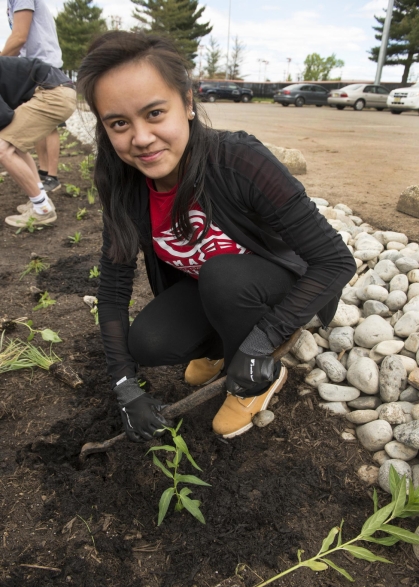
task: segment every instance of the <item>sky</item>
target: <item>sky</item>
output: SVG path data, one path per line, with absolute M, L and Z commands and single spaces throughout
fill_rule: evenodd
M 368 50 L 376 44 L 373 27 L 376 22 L 373 15 L 384 15 L 389 0 L 324 0 L 317 3 L 312 0 L 257 0 L 208 0 L 200 4 L 206 6 L 202 20 L 214 26 L 211 34 L 217 41 L 225 55 L 227 48 L 229 13 L 229 5 L 231 5 L 230 27 L 230 50 L 234 36 L 238 36 L 239 41 L 245 45 L 244 57 L 241 68 L 242 75 L 246 81 L 285 81 L 289 70 L 294 82 L 303 69 L 305 57 L 315 51 L 325 58 L 333 53 L 345 63 L 344 67 L 332 72 L 332 77 L 342 76 L 343 80 L 374 80 L 377 65 L 368 59 Z M 112 15 L 119 15 L 122 19 L 122 27 L 128 29 L 137 23 L 131 15 L 134 6 L 130 0 L 95 0 L 95 4 L 103 8 L 103 14 L 109 20 Z M 9 32 L 6 14 L 6 0 L 0 0 L 0 49 L 4 44 Z M 382 81 L 401 82 L 403 66 L 387 66 L 383 68 Z M 63 0 L 45 0 L 53 15 L 63 8 Z M 209 40 L 209 36 L 202 38 L 200 53 L 201 65 L 205 63 L 206 46 Z M 415 65 L 411 70 L 412 81 L 419 78 L 419 65 Z

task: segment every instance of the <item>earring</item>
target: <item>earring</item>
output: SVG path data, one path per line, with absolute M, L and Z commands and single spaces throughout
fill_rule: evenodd
M 191 110 L 190 115 L 192 120 L 194 119 L 196 114 L 195 111 Z

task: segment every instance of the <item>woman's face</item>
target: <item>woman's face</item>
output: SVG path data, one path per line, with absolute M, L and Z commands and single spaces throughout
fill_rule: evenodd
M 178 167 L 189 138 L 189 120 L 193 119 L 192 106 L 187 108 L 178 92 L 167 85 L 158 71 L 147 61 L 137 63 L 128 63 L 113 69 L 99 78 L 95 88 L 95 105 L 111 142 L 118 156 L 126 163 L 138 169 L 146 176 L 154 180 L 157 190 L 168 191 L 176 185 L 178 178 Z M 190 98 L 192 105 L 192 92 Z

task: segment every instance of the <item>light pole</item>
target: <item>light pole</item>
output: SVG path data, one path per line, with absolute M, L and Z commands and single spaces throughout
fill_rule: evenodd
M 374 84 L 377 85 L 380 83 L 381 78 L 382 70 L 385 60 L 388 42 L 390 26 L 392 18 L 394 0 L 389 0 L 386 15 L 383 31 L 381 44 L 378 59 L 375 80 Z
M 229 51 L 230 31 L 231 11 L 231 0 L 229 0 L 229 4 L 228 23 L 228 27 L 227 46 L 227 53 L 226 68 L 225 79 L 229 78 L 228 77 L 229 59 Z
M 290 63 L 292 60 L 292 58 L 287 57 L 286 59 L 288 63 L 287 64 L 287 79 L 284 81 L 288 81 L 289 77 Z
M 264 72 L 264 80 L 266 83 L 266 76 L 267 66 L 269 63 L 270 62 L 266 60 L 262 60 L 262 61 L 265 65 Z

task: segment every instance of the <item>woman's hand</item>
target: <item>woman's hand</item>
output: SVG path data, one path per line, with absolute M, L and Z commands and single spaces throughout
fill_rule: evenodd
M 153 397 L 139 388 L 136 378 L 131 378 L 115 386 L 114 391 L 116 392 L 122 420 L 128 439 L 134 442 L 139 442 L 160 436 L 164 433 L 163 426 L 171 427 L 172 423 L 164 418 L 160 413 L 164 405 L 157 399 Z

